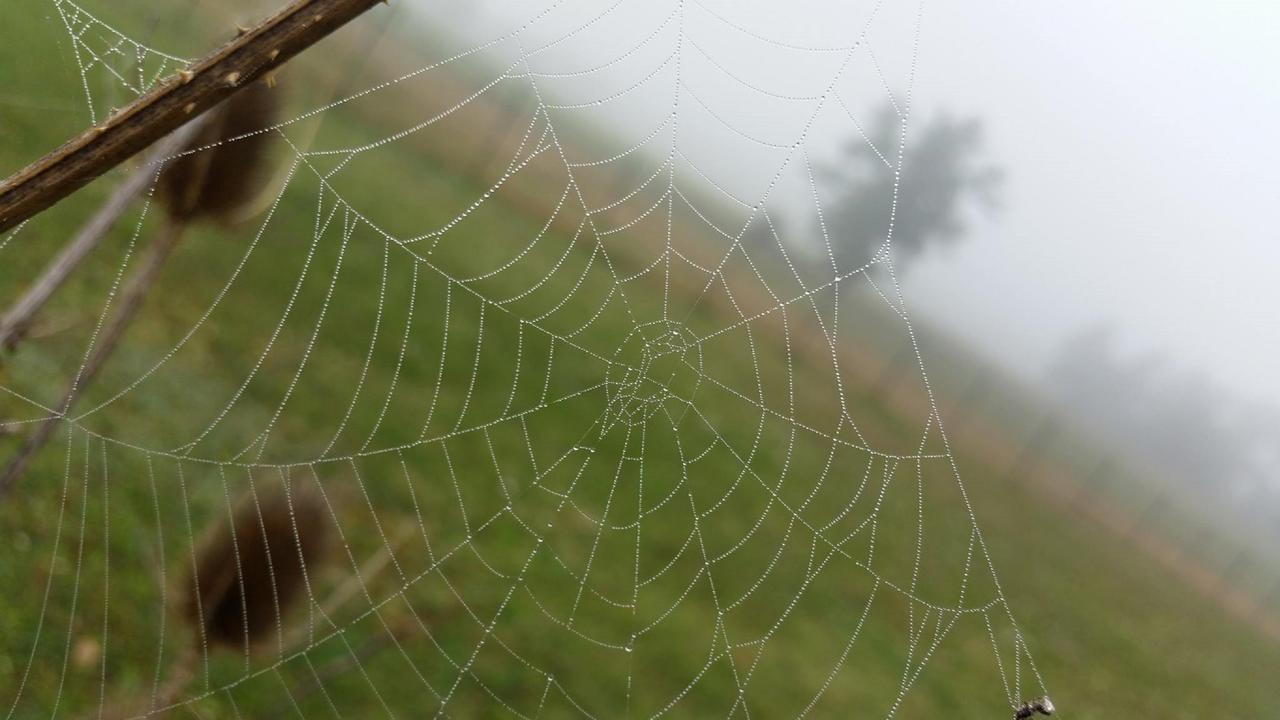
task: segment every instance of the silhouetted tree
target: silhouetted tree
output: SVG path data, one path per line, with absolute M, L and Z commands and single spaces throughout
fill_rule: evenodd
M 852 138 L 844 147 L 839 162 L 819 167 L 820 179 L 836 187 L 835 201 L 824 198 L 825 225 L 838 269 L 844 273 L 870 261 L 889 236 L 891 216 L 893 257 L 897 268 L 902 271 L 932 246 L 956 242 L 964 232 L 962 216 L 966 202 L 973 201 L 987 209 L 996 208 L 1002 173 L 999 168 L 979 162 L 978 154 L 982 145 L 982 126 L 976 118 L 954 118 L 945 114 L 909 130 L 894 211 L 895 172 L 902 131 L 901 119 L 892 105 L 880 108 L 865 137 Z
M 1259 499 L 1280 494 L 1280 412 L 1266 403 L 1238 398 L 1217 385 L 1205 373 L 1177 367 L 1152 354 L 1129 359 L 1119 351 L 1114 333 L 1103 325 L 1083 329 L 1067 340 L 1049 366 L 1050 387 L 1059 400 L 1111 439 L 1139 453 L 1146 462 L 1193 487 L 1222 498 L 1235 497 L 1256 511 L 1265 509 Z

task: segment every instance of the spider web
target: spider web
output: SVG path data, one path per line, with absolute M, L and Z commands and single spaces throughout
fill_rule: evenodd
M 822 215 L 831 191 L 812 169 L 830 133 L 865 137 L 858 116 L 874 103 L 890 102 L 902 126 L 897 147 L 872 147 L 896 182 L 908 141 L 922 5 L 867 3 L 862 22 L 821 43 L 783 39 L 727 4 L 567 3 L 507 11 L 501 30 L 445 56 L 369 61 L 358 90 L 343 89 L 303 58 L 294 89 L 306 109 L 267 129 L 280 155 L 279 172 L 247 224 L 192 231 L 109 369 L 64 418 L 61 432 L 15 491 L 5 515 L 21 540 L 12 575 L 39 580 L 10 600 L 4 645 L 12 681 L 8 717 L 95 713 L 137 717 L 187 710 L 197 715 L 602 717 L 909 716 L 962 709 L 998 717 L 1045 688 L 1002 591 L 946 436 L 893 267 L 892 239 L 899 197 L 876 218 L 886 240 L 864 266 L 842 267 Z M 327 561 L 306 567 L 303 598 L 263 641 L 228 650 L 183 627 L 175 608 L 206 528 L 227 524 L 239 499 L 302 484 L 319 490 L 335 540 Z M 17 433 L 56 414 L 57 394 L 84 360 L 160 212 L 147 203 L 94 262 L 113 268 L 92 280 L 84 326 L 10 357 L 1 422 Z M 186 64 L 114 29 L 102 11 L 53 0 L 51 19 L 65 30 L 90 121 Z M 918 372 L 888 399 L 869 389 L 865 338 L 887 331 L 912 344 Z M 77 223 L 71 211 L 55 210 L 0 239 L 0 256 L 40 253 L 38 234 Z M 185 651 L 197 654 L 195 677 L 172 705 L 162 703 L 166 678 Z

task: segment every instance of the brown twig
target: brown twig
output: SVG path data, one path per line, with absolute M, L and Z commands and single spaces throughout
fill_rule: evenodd
M 382 0 L 297 0 L 103 121 L 0 183 L 0 232 L 4 232 L 55 203 L 202 112 L 215 105 L 372 7 Z
M 203 118 L 199 118 L 184 126 L 156 145 L 146 163 L 136 168 L 71 240 L 47 266 L 43 273 L 10 308 L 0 319 L 0 349 L 13 350 L 27 333 L 35 315 L 78 265 L 99 243 L 133 200 L 154 181 L 160 169 L 159 162 L 178 153 L 199 131 Z

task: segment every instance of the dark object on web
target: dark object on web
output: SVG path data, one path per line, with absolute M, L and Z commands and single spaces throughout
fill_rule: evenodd
M 1024 701 L 1023 704 L 1015 709 L 1014 720 L 1025 720 L 1031 717 L 1037 713 L 1048 716 L 1054 714 L 1055 708 L 1051 700 L 1047 696 L 1041 698 L 1029 701 Z

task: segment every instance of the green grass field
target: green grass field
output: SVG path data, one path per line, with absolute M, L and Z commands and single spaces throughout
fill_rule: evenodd
M 794 717 L 816 697 L 810 717 L 1008 718 L 1007 690 L 1029 697 L 1041 692 L 999 600 L 1004 596 L 1064 717 L 1270 718 L 1280 642 L 1153 558 L 1137 536 L 1163 538 L 1161 526 L 1138 519 L 1126 534 L 1080 509 L 1113 503 L 1105 478 L 1083 479 L 1075 449 L 1048 461 L 1075 485 L 1049 493 L 1019 450 L 1025 430 L 988 407 L 980 439 L 973 410 L 943 411 L 966 494 L 957 485 L 919 383 L 907 370 L 888 386 L 867 382 L 902 333 L 861 287 L 840 289 L 841 337 L 874 337 L 833 360 L 823 330 L 833 317 L 833 291 L 776 307 L 804 291 L 776 262 L 761 261 L 764 282 L 737 252 L 711 287 L 693 264 L 663 258 L 666 210 L 644 216 L 654 192 L 591 219 L 571 191 L 548 223 L 569 178 L 545 123 L 535 121 L 526 87 L 498 88 L 493 101 L 361 154 L 297 155 L 277 141 L 279 167 L 294 169 L 274 208 L 232 228 L 195 227 L 184 240 L 118 354 L 75 409 L 93 412 L 60 433 L 0 508 L 8 549 L 0 557 L 0 710 L 16 699 L 12 718 L 145 713 L 157 682 L 195 639 L 176 609 L 199 537 L 243 495 L 293 481 L 323 486 L 339 538 L 310 579 L 309 596 L 255 652 L 210 651 L 173 717 L 369 716 L 538 717 Z M 0 15 L 0 172 L 11 172 L 86 124 L 79 74 L 57 15 L 6 4 Z M 138 210 L 110 237 L 51 305 L 33 337 L 0 361 L 0 420 L 39 419 L 75 371 L 129 246 L 156 229 Z M 450 76 L 426 75 L 285 128 L 314 151 L 375 143 L 452 105 L 475 82 L 449 67 Z M 41 216 L 0 245 L 0 299 L 13 298 L 122 176 L 118 171 Z M 311 55 L 281 77 L 295 114 L 332 97 L 331 65 Z M 712 264 L 728 247 L 675 205 L 673 241 L 683 258 Z M 618 199 L 625 183 L 605 168 L 576 176 L 589 207 Z M 546 146 L 474 211 L 467 210 L 504 173 L 526 126 L 533 129 L 522 156 Z M 1000 579 L 1001 595 L 970 529 L 970 502 Z M 126 33 L 147 27 L 135 10 L 119 9 Z M 371 86 L 384 67 L 371 60 L 353 87 Z M 926 363 L 946 374 L 948 357 L 924 346 Z M 411 241 L 465 213 L 465 219 L 437 235 Z M 359 28 L 331 47 L 359 47 Z M 174 24 L 165 41 L 198 36 Z M 511 145 L 483 142 L 499 126 Z M 0 438 L 6 458 L 22 437 Z M 1114 504 L 1126 518 L 1140 502 Z M 428 62 L 406 51 L 405 67 Z M 634 220 L 627 232 L 596 234 Z

